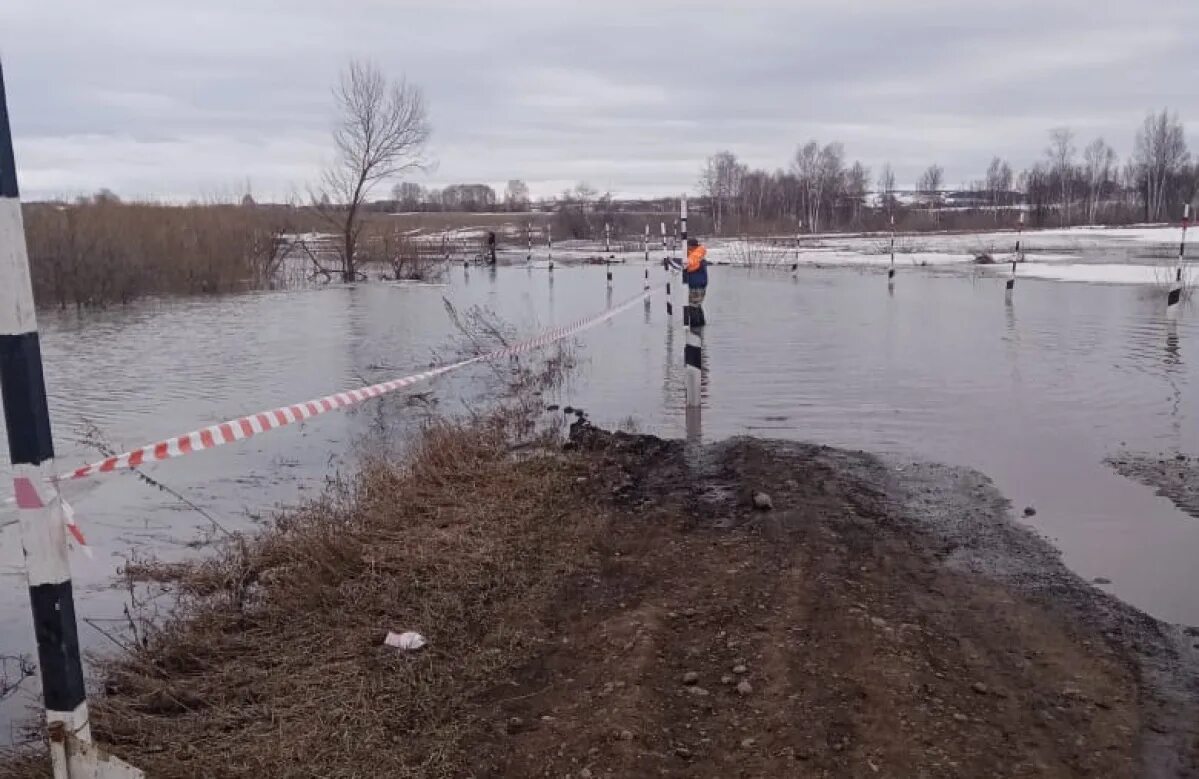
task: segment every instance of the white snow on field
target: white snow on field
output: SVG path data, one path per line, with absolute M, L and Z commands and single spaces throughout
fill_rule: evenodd
M 1124 284 L 1156 284 L 1166 277 L 1175 260 L 1182 230 L 1179 226 L 1141 225 L 1123 228 L 1084 227 L 1029 231 L 1018 236 L 1016 231 L 997 231 L 978 233 L 940 233 L 896 234 L 896 267 L 931 266 L 974 272 L 985 268 L 1004 267 L 1014 256 L 1016 239 L 1020 237 L 1026 261 L 1019 266 L 1018 275 L 1054 280 Z M 711 263 L 718 265 L 788 268 L 796 263 L 806 266 L 884 267 L 890 264 L 890 232 L 851 234 L 815 234 L 769 240 L 714 239 L 707 243 Z M 975 263 L 977 255 L 988 254 L 996 265 Z M 1199 262 L 1199 246 L 1187 253 Z

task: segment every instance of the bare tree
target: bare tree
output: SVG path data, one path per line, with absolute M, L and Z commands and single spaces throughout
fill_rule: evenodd
M 831 143 L 823 147 L 814 139 L 798 149 L 791 167 L 799 184 L 803 214 L 810 232 L 820 231 L 822 213 L 833 211 L 832 207 L 844 187 L 844 151 L 841 143 Z
M 1175 114 L 1164 109 L 1159 113 L 1149 113 L 1136 137 L 1133 160 L 1138 172 L 1141 186 L 1144 193 L 1147 219 L 1151 221 L 1162 219 L 1167 183 L 1169 179 L 1188 163 L 1189 159 L 1182 125 Z
M 996 155 L 989 164 L 985 180 L 985 188 L 989 193 L 997 222 L 1000 208 L 1004 204 L 1013 185 L 1013 173 L 1010 164 Z
M 334 132 L 335 161 L 323 174 L 320 195 L 313 198 L 318 211 L 337 225 L 342 239 L 343 281 L 356 279 L 355 250 L 360 232 L 363 206 L 375 185 L 406 171 L 421 167 L 425 162 L 423 153 L 430 131 L 422 91 L 404 80 L 389 81 L 372 62 L 352 61 L 342 74 L 333 93 L 340 121 Z
M 1060 218 L 1063 225 L 1069 224 L 1070 220 L 1075 173 L 1073 160 L 1076 150 L 1073 131 L 1066 126 L 1050 130 L 1050 144 L 1046 151 L 1050 164 L 1049 173 L 1056 180 L 1058 193 L 1060 197 Z
M 1083 165 L 1084 183 L 1086 188 L 1085 197 L 1086 220 L 1088 224 L 1094 224 L 1098 215 L 1099 206 L 1106 188 L 1111 180 L 1116 161 L 1116 155 L 1113 149 L 1107 145 L 1103 138 L 1097 138 L 1085 148 L 1083 155 Z
M 859 222 L 862 209 L 870 182 L 870 169 L 866 167 L 859 161 L 855 161 L 846 171 L 844 177 L 845 184 L 844 188 L 846 197 L 849 201 L 851 218 L 855 224 Z
M 877 186 L 881 196 L 881 202 L 883 206 L 889 213 L 893 210 L 895 203 L 895 176 L 890 162 L 885 162 L 877 181 Z
M 917 183 L 917 191 L 924 196 L 930 206 L 935 205 L 939 200 L 939 194 L 943 185 L 944 175 L 943 167 L 933 163 L 922 173 Z
M 731 204 L 739 198 L 743 178 L 746 173 L 746 166 L 739 163 L 732 152 L 722 151 L 708 158 L 700 177 L 700 190 L 711 201 L 713 213 L 713 228 L 718 235 L 722 232 L 724 217 Z

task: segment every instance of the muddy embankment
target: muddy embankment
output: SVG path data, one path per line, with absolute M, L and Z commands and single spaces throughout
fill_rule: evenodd
M 1152 454 L 1132 452 L 1122 452 L 1107 459 L 1107 463 L 1123 476 L 1155 489 L 1158 494 L 1171 500 L 1182 511 L 1199 520 L 1199 459 L 1182 454 Z
M 794 777 L 1193 776 L 1196 758 L 1195 664 L 1188 638 L 1093 589 L 1064 568 L 1050 546 L 1009 521 L 1007 504 L 984 476 L 965 469 L 881 460 L 865 453 L 745 438 L 702 447 L 597 429 L 579 420 L 565 445 L 515 446 L 500 425 L 434 429 L 407 466 L 375 462 L 341 492 L 287 519 L 264 537 L 203 565 L 135 572 L 174 580 L 184 596 L 178 617 L 104 670 L 105 695 L 94 702 L 95 734 L 152 776 Z M 420 630 L 431 642 L 419 652 L 399 653 L 381 645 L 388 630 Z M 0 775 L 39 775 L 31 763 L 10 762 Z

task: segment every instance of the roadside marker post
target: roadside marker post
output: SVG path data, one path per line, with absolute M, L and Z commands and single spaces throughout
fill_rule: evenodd
M 889 290 L 894 290 L 895 268 L 895 224 L 893 213 L 890 217 L 890 266 L 888 272 L 888 284 Z
M 1005 287 L 1005 302 L 1010 303 L 1013 301 L 1014 293 L 1014 286 L 1016 275 L 1017 262 L 1022 260 L 1022 234 L 1025 218 L 1024 212 L 1022 210 L 1019 215 L 1018 224 L 1018 234 L 1011 265 L 1010 277 L 1007 279 Z
M 32 614 L 54 777 L 58 779 L 140 777 L 144 774 L 119 760 L 103 754 L 92 745 L 68 554 L 68 511 L 55 482 L 54 452 L 28 258 L 3 76 L 0 65 L 0 383 Z
M 1182 223 L 1182 231 L 1175 273 L 1167 296 L 1167 317 L 1172 320 L 1177 318 L 1182 298 L 1183 284 L 1183 273 L 1185 258 L 1186 237 L 1190 216 L 1190 203 L 1184 204 Z
M 547 226 L 547 235 L 548 257 L 548 269 L 551 275 L 554 269 L 553 256 L 552 224 Z
M 705 324 L 702 307 L 690 304 L 689 299 L 683 310 L 683 323 L 686 330 L 686 339 L 684 349 L 686 407 L 691 408 L 698 408 L 700 404 L 702 365 L 703 331 Z M 688 240 L 688 222 L 687 201 L 685 193 L 681 199 L 680 212 L 680 235 L 684 259 L 684 285 L 690 287 L 686 283 L 686 264 L 689 251 Z

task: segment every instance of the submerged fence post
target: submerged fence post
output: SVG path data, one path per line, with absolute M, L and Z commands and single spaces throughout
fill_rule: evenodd
M 1183 273 L 1185 258 L 1186 235 L 1190 216 L 1190 203 L 1185 203 L 1182 220 L 1182 231 L 1177 263 L 1173 280 L 1167 297 L 1167 316 L 1171 319 L 1176 319 L 1181 302 L 1183 287 Z
M 1022 231 L 1024 224 L 1025 216 L 1022 210 L 1019 215 L 1018 224 L 1018 233 L 1011 265 L 1011 271 L 1010 276 L 1005 285 L 1005 302 L 1011 303 L 1014 296 L 1014 284 L 1016 276 L 1016 272 L 1017 262 L 1021 261 L 1022 257 L 1021 253 L 1022 249 Z
M 54 482 L 54 453 L 28 259 L 2 69 L 0 65 L 0 379 L 13 479 L 38 656 L 54 777 L 142 775 L 114 758 L 109 758 L 116 773 L 99 767 L 94 748 L 77 745 L 91 738 L 68 555 L 66 510 Z
M 894 216 L 892 213 L 889 220 L 890 222 L 890 266 L 888 272 L 888 288 L 893 290 L 894 286 L 895 270 L 895 225 Z

